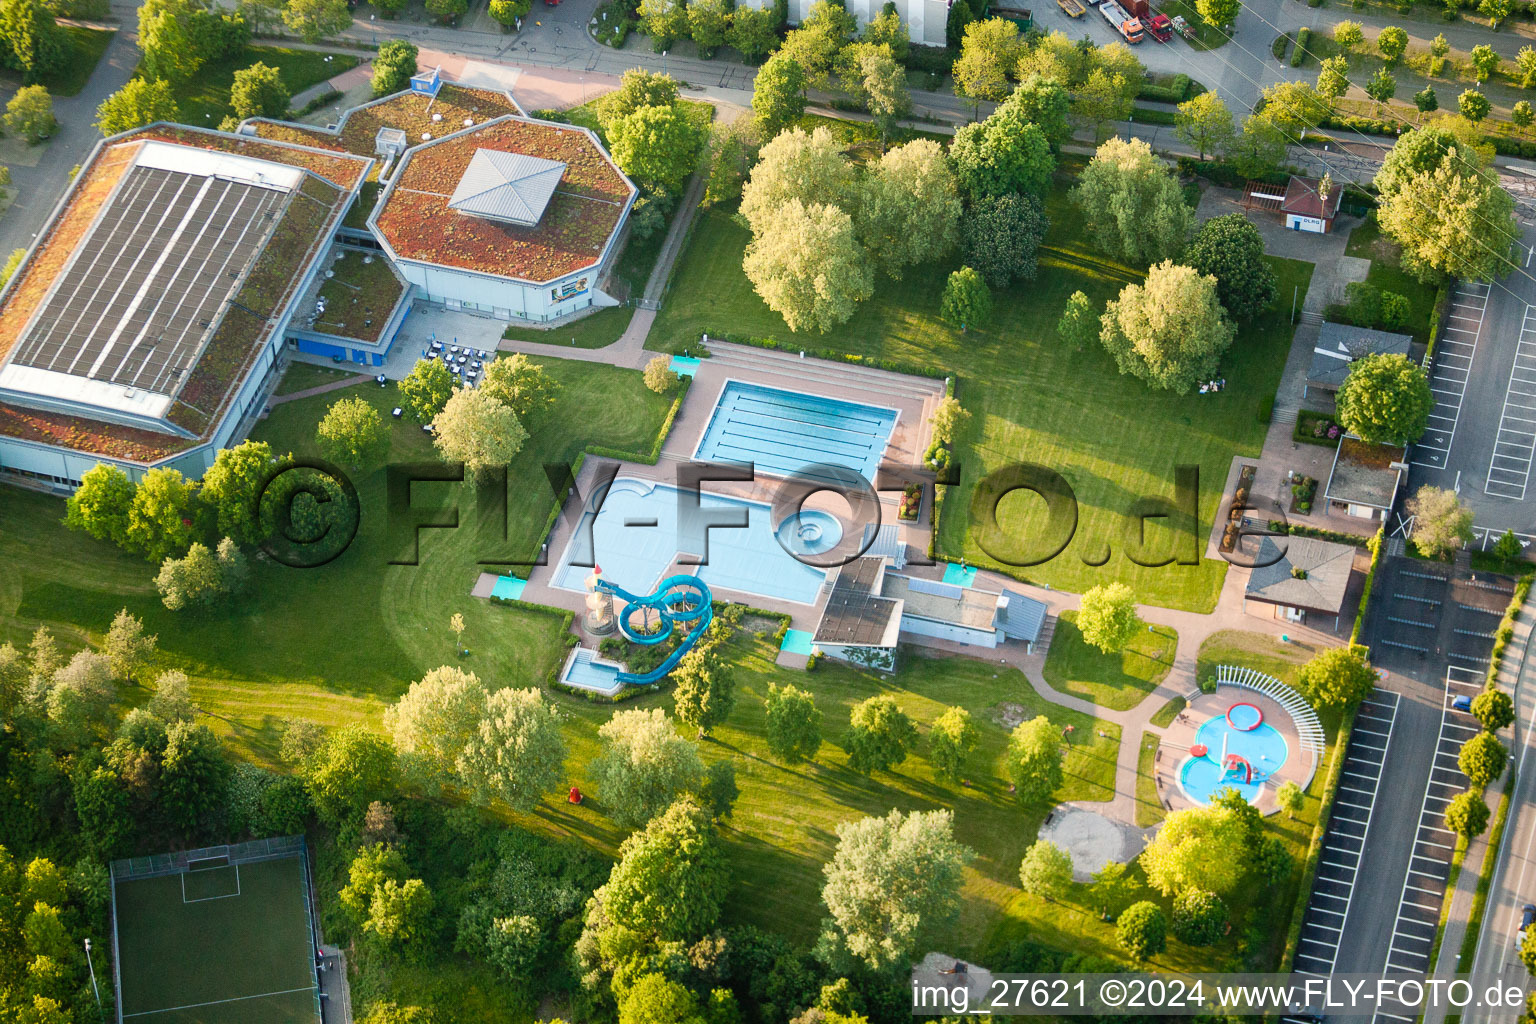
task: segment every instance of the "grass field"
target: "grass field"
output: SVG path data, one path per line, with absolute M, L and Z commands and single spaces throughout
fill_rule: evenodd
M 253 44 L 237 57 L 207 63 L 183 83 L 172 84 L 183 123 L 201 127 L 216 128 L 224 117 L 232 113 L 229 100 L 235 72 L 258 62 L 278 68 L 282 80 L 292 95 L 341 73 L 357 65 L 359 58 L 350 54 L 323 52 Z
M 297 856 L 115 883 L 122 1015 L 147 1024 L 315 1024 L 317 1002 L 302 859 Z
M 1109 655 L 1086 643 L 1076 624 L 1076 612 L 1062 613 L 1052 637 L 1044 667 L 1044 679 L 1055 690 L 1091 701 L 1099 706 L 1115 710 L 1128 710 L 1136 706 L 1151 693 L 1169 672 L 1177 645 L 1177 632 L 1170 627 L 1156 626 L 1137 634 L 1125 650 Z
M 276 390 L 276 394 L 280 396 L 292 394 L 311 388 L 341 381 L 356 374 L 348 370 L 341 370 L 304 362 L 293 362 L 286 371 Z
M 1211 634 L 1203 643 L 1197 655 L 1197 676 L 1202 679 L 1213 676 L 1217 665 L 1234 665 L 1266 673 L 1293 687 L 1297 686 L 1301 667 L 1324 647 L 1295 641 L 1284 644 L 1265 634 L 1234 630 L 1223 630 Z
M 628 326 L 636 310 L 627 306 L 616 306 L 603 309 L 566 326 L 543 330 L 513 325 L 504 330 L 502 338 L 554 345 L 570 345 L 577 348 L 590 349 L 601 348 L 616 342 Z
M 1138 760 L 1136 787 L 1136 825 L 1143 828 L 1152 826 L 1163 820 L 1166 814 L 1158 795 L 1155 778 L 1156 753 L 1161 743 L 1161 736 L 1150 731 L 1144 731 L 1141 736 Z
M 1108 261 L 1085 243 L 1082 220 L 1058 186 L 1047 203 L 1052 224 L 1036 281 L 996 293 L 992 326 L 960 335 L 937 317 L 941 293 L 952 262 L 914 268 L 900 282 L 883 281 L 848 323 L 828 335 L 794 335 L 755 293 L 740 267 L 749 232 L 731 220 L 729 209 L 711 209 L 702 218 L 673 278 L 673 289 L 654 326 L 647 345 L 672 352 L 696 343 L 701 334 L 759 337 L 955 373 L 960 400 L 974 415 L 958 446 L 962 483 L 946 497 L 937 545 L 943 554 L 987 567 L 1005 568 L 979 546 L 968 511 L 977 480 L 1003 466 L 1024 459 L 1061 472 L 1076 493 L 1079 517 L 1075 537 L 1062 554 L 1043 564 L 1010 570 L 1025 580 L 1078 592 L 1115 578 L 1129 583 L 1143 602 L 1198 611 L 1213 609 L 1227 567 L 1223 560 L 1145 568 L 1126 557 L 1131 504 L 1145 495 L 1171 496 L 1175 465 L 1195 465 L 1200 470 L 1200 519 L 1211 522 L 1232 456 L 1257 454 L 1262 445 L 1261 403 L 1274 395 L 1292 333 L 1289 315 L 1293 287 L 1306 292 L 1312 265 L 1275 259 L 1282 302 L 1257 326 L 1243 330 L 1222 366 L 1229 387 L 1216 395 L 1175 396 L 1119 374 L 1110 355 L 1098 347 L 1079 353 L 1062 347 L 1054 326 L 1069 295 L 1080 288 L 1100 304 L 1141 275 L 1134 269 Z M 1005 535 L 1026 539 L 1043 524 L 1043 501 L 1021 492 L 1005 498 L 997 510 Z M 1151 552 L 1170 551 L 1171 538 L 1149 521 L 1147 532 Z
M 60 28 L 70 53 L 57 72 L 42 78 L 39 82 L 54 98 L 76 96 L 84 87 L 116 34 L 114 29 L 93 28 L 70 24 L 60 24 Z M 0 69 L 0 80 L 18 85 L 22 83 L 21 73 L 8 69 Z

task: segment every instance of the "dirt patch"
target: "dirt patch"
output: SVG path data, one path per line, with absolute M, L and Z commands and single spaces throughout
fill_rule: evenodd
M 998 724 L 1010 731 L 1026 720 L 1029 711 L 1022 705 L 1014 702 L 1001 702 L 993 708 L 992 719 Z
M 1050 841 L 1068 853 L 1072 860 L 1074 879 L 1079 882 L 1089 882 L 1094 874 L 1110 862 L 1126 863 L 1137 848 L 1130 842 L 1131 836 L 1125 826 L 1093 811 L 1063 805 L 1050 814 L 1038 833 L 1038 839 Z
M 754 615 L 744 615 L 739 624 L 739 628 L 749 633 L 755 634 L 761 632 L 771 635 L 778 630 L 781 624 L 781 620 L 764 616 Z

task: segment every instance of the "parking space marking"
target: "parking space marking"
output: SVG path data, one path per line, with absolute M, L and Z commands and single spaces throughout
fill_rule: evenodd
M 1525 498 L 1533 465 L 1536 461 L 1536 307 L 1527 304 L 1518 341 L 1484 490 L 1490 496 L 1520 501 Z
M 1431 370 L 1431 391 L 1436 397 L 1436 404 L 1432 411 L 1429 428 L 1414 448 L 1412 464 L 1441 469 L 1445 468 L 1458 425 L 1472 363 L 1476 355 L 1476 344 L 1486 312 L 1488 293 L 1474 293 L 1465 284 L 1458 284 L 1453 295 L 1447 330 L 1460 332 L 1471 339 L 1465 342 L 1445 340 L 1446 349 L 1437 355 Z

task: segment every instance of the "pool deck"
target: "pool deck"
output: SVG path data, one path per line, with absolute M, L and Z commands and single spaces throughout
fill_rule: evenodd
M 1288 752 L 1285 764 L 1264 782 L 1256 806 L 1265 814 L 1276 812 L 1275 791 L 1285 781 L 1294 781 L 1305 790 L 1317 769 L 1317 756 L 1304 748 L 1293 718 L 1279 703 L 1268 697 L 1244 688 L 1220 686 L 1215 694 L 1201 694 L 1193 699 L 1164 732 L 1155 760 L 1154 776 L 1160 800 L 1170 810 L 1179 810 L 1200 805 L 1184 794 L 1179 779 L 1179 772 L 1200 727 L 1209 719 L 1224 715 L 1230 706 L 1237 703 L 1253 704 L 1261 710 L 1264 722 L 1276 729 L 1285 740 Z

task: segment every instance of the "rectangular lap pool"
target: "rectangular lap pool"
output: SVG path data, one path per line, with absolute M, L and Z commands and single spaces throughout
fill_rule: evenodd
M 703 536 L 683 536 L 679 528 L 679 491 L 675 487 L 624 477 L 614 480 L 591 528 L 594 558 L 607 580 L 637 595 L 649 594 L 681 551 L 700 553 Z M 825 571 L 800 562 L 781 547 L 773 532 L 770 509 L 766 505 L 703 492 L 698 499 L 703 508 L 746 508 L 748 516 L 747 528 L 714 528 L 708 534 L 708 565 L 678 569 L 698 574 L 710 587 L 812 605 L 825 578 Z M 573 554 L 569 542 L 554 577 L 556 587 L 582 592 L 591 568 L 569 564 Z
M 699 460 L 751 462 L 759 473 L 785 477 L 815 463 L 847 466 L 872 482 L 898 417 L 897 410 L 739 382 L 728 380 L 693 457 Z

